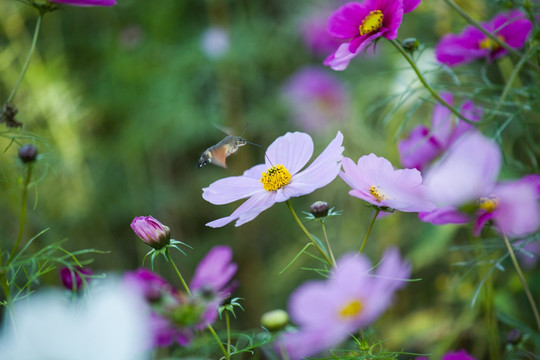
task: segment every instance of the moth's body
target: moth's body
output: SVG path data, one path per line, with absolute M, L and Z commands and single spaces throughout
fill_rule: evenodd
M 240 146 L 244 146 L 247 142 L 246 140 L 239 136 L 233 136 L 229 135 L 215 145 L 212 146 L 203 152 L 197 165 L 198 168 L 210 163 L 226 168 L 226 158 L 230 155 L 237 151 Z

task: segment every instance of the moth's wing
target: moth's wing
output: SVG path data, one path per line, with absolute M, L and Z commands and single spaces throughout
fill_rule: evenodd
M 210 150 L 212 154 L 211 163 L 222 167 L 227 168 L 226 161 L 227 151 L 227 147 L 225 146 L 217 146 Z

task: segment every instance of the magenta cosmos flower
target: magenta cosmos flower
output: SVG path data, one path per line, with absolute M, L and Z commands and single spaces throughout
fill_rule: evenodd
M 86 285 L 90 280 L 86 277 L 92 274 L 92 270 L 88 268 L 84 268 L 76 266 L 71 269 L 68 267 L 64 267 L 60 269 L 60 275 L 62 283 L 65 288 L 69 290 L 78 290 L 82 288 L 83 284 L 83 276 Z
M 421 173 L 415 169 L 404 169 L 394 170 L 393 166 L 387 159 L 372 154 L 360 157 L 356 165 L 352 159 L 345 157 L 342 162 L 343 170 L 339 175 L 352 189 L 349 194 L 378 207 L 383 207 L 408 212 L 430 211 L 435 209 L 435 205 L 426 199 Z
M 436 47 L 435 52 L 436 60 L 449 66 L 455 66 L 471 62 L 480 58 L 484 58 L 488 61 L 499 58 L 507 54 L 507 50 L 486 36 L 478 29 L 471 25 L 464 28 L 462 34 L 449 34 L 444 36 Z M 485 29 L 512 48 L 518 49 L 523 46 L 532 29 L 532 24 L 520 10 L 514 10 L 506 14 L 499 14 L 490 21 L 482 24 Z
M 496 182 L 501 165 L 502 158 L 500 150 L 497 144 L 475 131 L 467 134 L 454 144 L 440 160 L 427 170 L 424 176 L 424 183 L 428 191 L 428 196 L 439 207 L 432 212 L 419 214 L 421 219 L 434 224 L 463 223 L 475 220 L 474 232 L 477 236 L 487 221 L 492 221 L 498 231 L 509 236 L 521 236 L 536 231 L 540 222 L 540 208 L 538 202 L 538 178 L 534 176 L 528 176 L 518 181 Z
M 437 103 L 434 107 L 430 129 L 423 125 L 419 125 L 412 130 L 408 138 L 401 140 L 398 144 L 398 149 L 402 165 L 407 168 L 415 168 L 421 171 L 429 163 L 445 151 L 458 139 L 465 133 L 473 128 L 471 124 L 459 119 L 456 119 L 447 107 Z M 469 100 L 464 103 L 461 107 L 460 112 L 463 116 L 472 121 L 479 121 L 482 115 L 482 110 L 476 107 L 473 102 Z M 454 103 L 452 94 L 444 92 L 439 95 L 447 102 L 452 105 Z
M 397 38 L 398 29 L 402 22 L 403 14 L 413 11 L 419 4 L 421 0 L 366 0 L 362 2 L 351 2 L 344 5 L 339 8 L 333 13 L 328 22 L 327 30 L 330 35 L 339 39 L 347 39 L 347 41 L 340 45 L 337 50 L 333 53 L 324 61 L 324 65 L 330 66 L 333 70 L 342 70 L 346 69 L 351 59 L 362 52 L 371 44 L 380 37 L 384 37 L 390 40 Z
M 208 187 L 203 189 L 203 198 L 213 204 L 221 205 L 245 198 L 249 198 L 229 216 L 205 224 L 211 227 L 221 227 L 236 220 L 236 227 L 250 221 L 277 202 L 283 202 L 292 197 L 296 197 L 308 194 L 330 183 L 338 175 L 341 164 L 343 148 L 343 136 L 340 131 L 323 152 L 308 167 L 301 171 L 312 156 L 314 146 L 311 137 L 304 133 L 297 132 L 286 134 L 276 139 L 268 148 L 266 152 L 266 163 L 255 166 L 248 170 L 241 176 L 230 177 L 219 180 L 213 183 Z
M 453 352 L 449 352 L 443 355 L 441 359 L 442 360 L 476 360 L 474 357 L 469 354 L 464 350 L 458 350 L 460 351 Z M 416 357 L 415 360 L 428 360 L 428 358 L 424 357 Z
M 330 124 L 341 122 L 347 117 L 349 108 L 349 99 L 347 91 L 344 85 L 331 73 L 326 70 L 311 66 L 304 68 L 292 75 L 283 88 L 283 96 L 284 100 L 289 106 L 294 120 L 301 128 L 311 132 L 322 132 L 328 128 Z
M 346 255 L 338 261 L 338 265 L 328 280 L 308 282 L 294 291 L 289 300 L 289 311 L 291 318 L 299 327 L 299 331 L 285 333 L 279 341 L 280 346 L 284 347 L 291 359 L 297 359 L 315 354 L 330 347 L 337 345 L 346 339 L 351 333 L 372 323 L 390 306 L 394 292 L 406 285 L 406 281 L 410 275 L 410 264 L 402 261 L 397 248 L 391 248 L 385 252 L 376 272 L 372 274 L 372 265 L 365 255 L 351 254 Z
M 151 216 L 142 216 L 134 218 L 130 226 L 139 238 L 144 242 L 155 249 L 158 250 L 166 246 L 170 243 L 170 228 L 164 225 L 156 219 Z
M 117 4 L 116 0 L 49 0 L 50 2 L 69 5 L 74 6 L 86 7 L 97 6 L 112 6 Z

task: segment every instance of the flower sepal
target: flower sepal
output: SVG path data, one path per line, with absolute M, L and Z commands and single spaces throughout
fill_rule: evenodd
M 191 246 L 183 242 L 173 239 L 169 239 L 169 243 L 158 249 L 152 248 L 144 257 L 142 263 L 144 265 L 146 258 L 150 255 L 151 263 L 151 268 L 154 269 L 154 260 L 158 255 L 163 255 L 167 262 L 168 260 L 167 253 L 170 248 L 173 248 L 179 251 L 184 255 L 187 255 L 183 250 L 178 247 L 178 245 L 183 245 L 191 249 Z
M 224 311 L 228 311 L 233 314 L 233 315 L 236 319 L 235 311 L 235 307 L 239 308 L 243 311 L 245 311 L 241 304 L 240 305 L 239 300 L 244 300 L 244 298 L 236 297 L 232 299 L 231 299 L 229 303 L 227 304 L 221 305 L 218 309 L 218 313 L 221 320 L 222 314 Z
M 322 216 L 317 216 L 311 212 L 302 211 L 302 213 L 306 215 L 303 219 L 303 220 L 312 221 L 324 221 L 329 217 L 337 216 L 342 215 L 343 210 L 339 210 L 335 211 L 335 207 L 331 207 L 333 208 L 328 209 L 328 213 L 326 215 Z

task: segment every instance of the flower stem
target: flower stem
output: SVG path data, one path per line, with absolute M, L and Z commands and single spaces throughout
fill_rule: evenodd
M 330 257 L 335 267 L 337 267 L 337 263 L 333 254 L 329 241 L 325 227 L 324 220 L 325 219 L 322 219 L 320 220 L 322 229 L 325 239 L 325 240 Z
M 525 292 L 531 307 L 532 308 L 538 329 L 540 331 L 540 316 L 535 302 L 522 271 L 516 258 L 515 254 L 507 236 L 503 233 L 503 238 L 508 251 L 512 261 Z
M 15 95 L 16 92 L 28 68 L 31 58 L 36 46 L 40 28 L 42 20 L 43 14 L 40 13 L 37 20 L 32 41 L 31 46 L 21 72 L 18 79 L 7 100 L 6 103 L 10 103 Z
M 360 249 L 359 251 L 360 255 L 362 253 L 367 242 L 367 240 L 370 234 L 375 221 L 380 211 L 380 208 L 377 208 L 377 209 L 375 212 L 364 239 Z
M 329 265 L 333 267 L 335 266 L 335 265 L 325 252 L 315 240 L 299 219 L 290 202 L 290 200 L 287 200 L 286 203 L 293 217 L 302 230 L 311 242 L 317 249 L 321 254 Z
M 475 27 L 479 30 L 491 40 L 511 53 L 519 57 L 525 57 L 521 53 L 510 46 L 504 41 L 487 31 L 479 22 L 474 19 L 466 12 L 462 9 L 452 0 L 443 0 L 469 23 Z M 538 71 L 540 71 L 540 67 L 529 60 L 526 60 L 528 64 L 534 68 Z
M 408 62 L 416 74 L 418 78 L 422 84 L 431 94 L 434 98 L 444 106 L 449 109 L 452 113 L 464 121 L 470 124 L 477 124 L 477 123 L 468 119 L 461 114 L 458 110 L 443 99 L 440 96 L 429 84 L 416 65 L 414 60 L 403 48 L 400 43 L 396 40 L 389 40 L 398 50 Z
M 226 359 L 228 360 L 230 359 L 231 347 L 231 343 L 230 324 L 230 319 L 229 312 L 227 311 L 225 311 L 226 324 L 227 334 L 227 352 Z
M 23 185 L 22 195 L 21 210 L 18 235 L 14 246 L 7 261 L 5 266 L 7 271 L 7 268 L 10 263 L 18 250 L 22 237 L 26 218 L 27 206 L 28 185 L 29 185 L 32 174 L 33 167 L 31 164 L 27 166 L 27 172 L 24 184 Z
M 171 257 L 169 251 L 168 247 L 165 252 L 165 255 L 167 259 L 173 268 L 176 274 L 180 280 L 186 292 L 190 295 L 191 295 L 191 292 L 188 286 Z
M 188 286 L 171 257 L 169 251 L 168 247 L 165 252 L 165 256 L 173 268 L 176 274 L 180 280 L 186 292 L 191 296 L 191 292 Z M 227 359 L 228 357 L 228 353 L 224 346 L 219 337 L 213 328 L 211 324 L 208 324 L 207 327 L 210 332 L 218 344 L 223 354 Z

